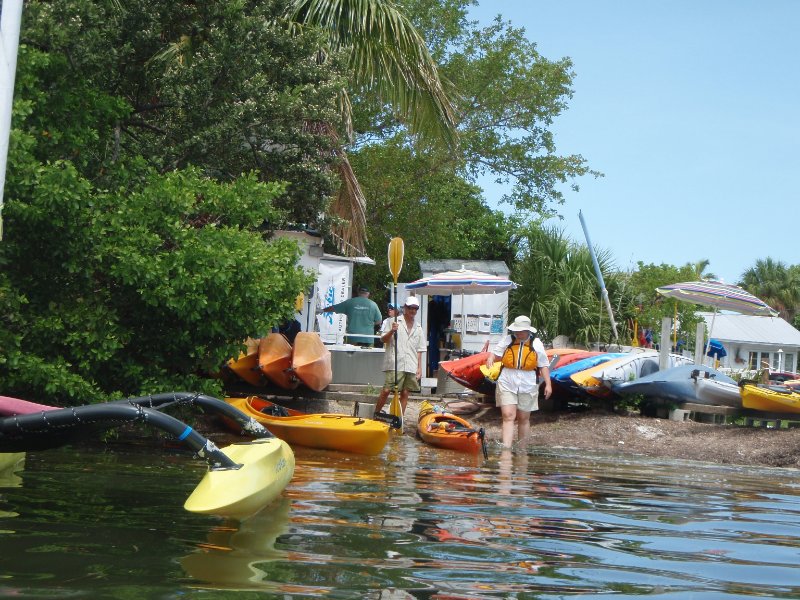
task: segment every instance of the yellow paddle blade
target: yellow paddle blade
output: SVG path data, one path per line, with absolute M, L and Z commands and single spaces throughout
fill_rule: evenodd
M 399 399 L 399 394 L 395 392 L 391 401 L 389 409 L 389 414 L 398 417 L 400 420 L 400 426 L 398 429 L 402 430 L 403 426 L 403 414 L 402 407 L 401 403 Z
M 231 445 L 221 450 L 234 461 L 242 465 L 239 469 L 213 469 L 208 471 L 184 504 L 184 508 L 191 512 L 243 519 L 256 513 L 279 496 L 292 478 L 295 466 L 294 454 L 287 443 L 276 438 L 263 438 L 255 440 Z
M 402 239 L 397 237 L 391 239 L 388 248 L 388 257 L 389 267 L 395 284 L 397 283 L 399 274 L 402 268 L 404 253 L 404 243 Z
M 493 363 L 491 369 L 485 365 L 480 365 L 480 371 L 484 376 L 492 381 L 496 381 L 498 378 L 502 369 L 502 363 L 497 361 Z

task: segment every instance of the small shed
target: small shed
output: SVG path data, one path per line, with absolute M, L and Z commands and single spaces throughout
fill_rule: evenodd
M 720 362 L 720 366 L 734 370 L 755 370 L 766 368 L 775 371 L 797 373 L 800 353 L 800 332 L 794 327 L 782 318 L 725 313 L 717 313 L 715 317 L 712 312 L 702 312 L 698 314 L 706 321 L 706 326 L 710 328 L 713 318 L 713 329 L 710 333 L 711 338 L 721 342 L 727 354 Z

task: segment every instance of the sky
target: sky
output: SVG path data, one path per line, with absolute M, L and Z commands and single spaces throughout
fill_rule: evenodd
M 798 181 L 800 162 L 800 0 L 505 0 L 498 2 L 481 1 L 469 17 L 487 25 L 498 12 L 515 27 L 522 28 L 544 58 L 555 60 L 569 56 L 574 64 L 573 99 L 552 126 L 558 154 L 580 154 L 604 178 L 578 178 L 579 192 L 563 187 L 565 202 L 555 208 L 564 219 L 548 221 L 579 243 L 586 243 L 577 213 L 582 212 L 594 247 L 609 251 L 618 270 L 634 270 L 638 262 L 680 265 L 709 259 L 708 271 L 729 284 L 739 282 L 743 272 L 768 256 L 787 265 L 800 264 Z M 495 207 L 504 190 L 486 178 L 482 182 L 489 205 Z

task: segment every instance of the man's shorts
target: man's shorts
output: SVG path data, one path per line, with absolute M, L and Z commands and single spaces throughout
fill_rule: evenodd
M 419 392 L 421 389 L 415 373 L 397 371 L 397 388 L 399 391 L 406 390 L 413 392 Z M 393 390 L 395 389 L 395 372 L 393 371 L 386 371 L 385 376 L 384 389 Z
M 506 390 L 498 385 L 496 389 L 496 406 L 500 407 L 506 405 L 517 405 L 517 409 L 523 411 L 530 412 L 538 410 L 538 387 L 531 393 L 517 393 Z

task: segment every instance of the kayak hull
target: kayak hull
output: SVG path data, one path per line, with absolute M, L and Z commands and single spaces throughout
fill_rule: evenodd
M 263 411 L 271 409 L 275 404 L 257 397 L 246 398 L 226 398 L 228 402 L 269 429 L 274 435 L 292 445 L 367 455 L 377 455 L 382 451 L 389 439 L 389 425 L 375 420 L 332 413 L 307 414 L 294 410 L 289 410 L 289 416 L 266 415 Z
M 433 446 L 462 452 L 473 453 L 479 453 L 483 446 L 482 432 L 474 428 L 470 422 L 460 416 L 445 412 L 438 412 L 427 402 L 423 402 L 420 408 L 417 430 L 419 437 L 426 443 Z M 453 429 L 448 428 L 452 425 Z
M 287 338 L 279 333 L 270 333 L 269 335 L 261 339 L 258 348 L 258 367 L 268 380 L 281 388 L 290 390 L 298 387 L 300 380 L 292 373 L 292 357 L 293 349 Z
M 242 519 L 253 515 L 272 502 L 282 493 L 293 476 L 295 465 L 295 457 L 290 447 L 285 441 L 275 438 L 263 438 L 235 444 L 223 448 L 223 452 L 235 462 L 242 465 L 237 469 L 212 469 L 208 471 L 184 504 L 184 508 L 191 512 Z
M 800 413 L 800 393 L 791 391 L 791 389 L 783 386 L 765 386 L 761 385 L 747 384 L 742 387 L 741 391 L 742 405 L 744 408 L 764 412 L 787 413 Z
M 331 355 L 318 334 L 314 332 L 301 332 L 296 335 L 292 359 L 292 370 L 295 376 L 305 385 L 315 391 L 322 391 L 330 384 L 332 377 Z

